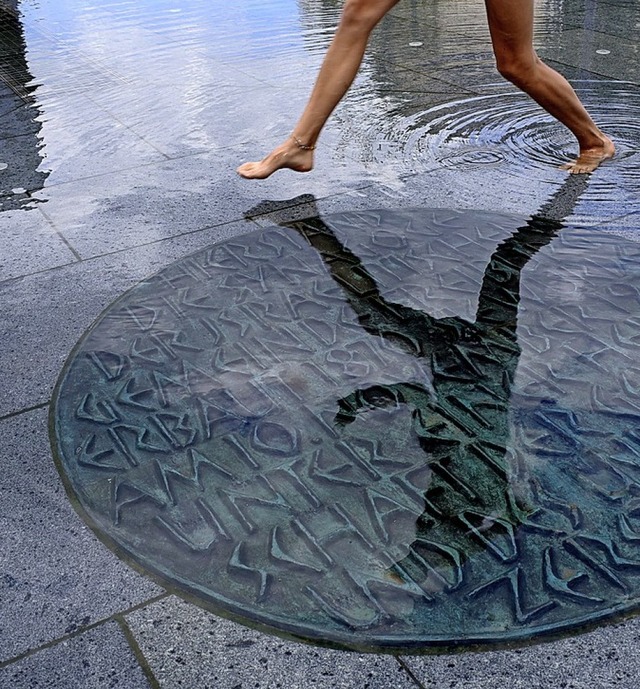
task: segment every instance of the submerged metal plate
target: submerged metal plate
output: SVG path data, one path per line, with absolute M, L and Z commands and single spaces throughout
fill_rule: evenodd
M 640 316 L 640 245 L 593 229 L 583 231 L 554 222 L 484 212 L 413 209 L 338 214 L 254 232 L 195 253 L 137 286 L 110 307 L 76 347 L 58 384 L 53 412 L 54 444 L 61 470 L 93 528 L 143 566 L 209 605 L 253 623 L 308 639 L 369 650 L 413 650 L 518 640 L 566 630 L 637 607 L 640 596 Z

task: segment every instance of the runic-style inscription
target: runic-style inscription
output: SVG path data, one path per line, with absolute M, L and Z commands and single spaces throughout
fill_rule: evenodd
M 640 321 L 636 315 L 640 292 L 640 245 L 603 239 L 592 229 L 585 244 L 579 231 L 545 215 L 532 219 L 486 213 L 415 209 L 345 213 L 257 231 L 203 250 L 163 270 L 120 299 L 87 334 L 64 371 L 54 406 L 56 450 L 61 466 L 93 526 L 146 567 L 211 605 L 288 633 L 360 648 L 409 649 L 521 639 L 567 629 L 636 607 L 640 594 Z

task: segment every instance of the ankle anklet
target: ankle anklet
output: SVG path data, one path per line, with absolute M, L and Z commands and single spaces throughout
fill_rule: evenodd
M 292 137 L 297 147 L 302 150 L 306 150 L 310 151 L 315 150 L 316 146 L 314 145 L 316 144 L 312 145 L 303 144 L 296 136 L 292 135 Z

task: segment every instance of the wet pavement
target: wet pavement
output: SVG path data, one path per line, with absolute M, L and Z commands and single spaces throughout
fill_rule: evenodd
M 323 134 L 311 175 L 281 172 L 264 182 L 246 182 L 233 173 L 238 163 L 259 157 L 287 134 L 304 102 L 338 17 L 340 3 L 324 0 L 261 2 L 62 2 L 43 0 L 3 11 L 0 24 L 0 289 L 2 480 L 0 512 L 0 687 L 26 687 L 403 687 L 637 687 L 639 623 L 633 619 L 536 645 L 443 655 L 359 653 L 303 644 L 251 629 L 195 606 L 177 581 L 149 577 L 146 558 L 131 559 L 131 548 L 99 530 L 100 540 L 74 508 L 54 463 L 49 435 L 59 417 L 49 415 L 55 386 L 74 347 L 98 317 L 114 318 L 113 302 L 129 290 L 135 302 L 142 281 L 195 252 L 208 257 L 209 246 L 244 247 L 301 219 L 319 215 L 368 266 L 376 250 L 380 265 L 373 276 L 383 286 L 399 249 L 393 242 L 371 246 L 366 229 L 382 218 L 401 233 L 411 217 L 429 217 L 444 240 L 429 245 L 429 275 L 416 278 L 426 239 L 403 247 L 403 281 L 410 273 L 414 296 L 392 281 L 385 296 L 441 319 L 473 317 L 484 269 L 496 248 L 562 189 L 567 177 L 556 166 L 573 155 L 571 136 L 495 73 L 481 2 L 402 0 L 376 31 L 360 75 Z M 614 407 L 633 421 L 636 411 L 634 304 L 638 295 L 640 92 L 640 10 L 633 0 L 550 0 L 538 2 L 535 43 L 541 56 L 570 79 L 601 126 L 617 140 L 617 160 L 602 167 L 558 214 L 567 227 L 531 264 L 522 272 L 518 388 L 544 402 L 567 378 L 594 385 L 597 411 Z M 622 467 L 613 486 L 606 468 L 588 467 L 593 484 L 610 493 L 624 490 L 637 501 L 634 436 L 623 429 L 624 441 L 606 450 Z M 571 317 L 570 326 L 552 325 L 557 338 L 536 338 L 532 325 L 556 306 Z M 109 420 L 109 410 L 90 389 L 77 398 L 93 422 Z M 136 409 L 150 400 L 114 374 L 117 401 Z M 611 420 L 584 419 L 579 395 L 573 426 L 590 438 Z M 466 222 L 449 240 L 457 211 L 492 219 L 493 234 Z M 636 565 L 621 562 L 625 610 L 636 605 L 626 576 Z M 617 523 L 633 527 L 637 508 L 633 499 Z M 169 359 L 167 341 L 183 353 L 194 343 L 165 339 L 158 345 Z M 562 448 L 548 446 L 545 457 L 564 462 Z M 584 349 L 574 352 L 568 334 L 584 336 Z M 99 445 L 83 448 L 108 467 Z M 182 421 L 172 429 L 183 439 L 191 433 Z M 610 365 L 607 347 L 623 354 Z M 516 223 L 498 231 L 497 217 Z M 428 215 L 428 209 L 450 209 L 456 213 Z M 357 230 L 351 245 L 346 220 Z M 136 497 L 122 493 L 120 508 Z M 537 601 L 526 599 L 525 618 Z M 247 567 L 240 550 L 235 567 Z M 200 309 L 190 294 L 183 303 Z

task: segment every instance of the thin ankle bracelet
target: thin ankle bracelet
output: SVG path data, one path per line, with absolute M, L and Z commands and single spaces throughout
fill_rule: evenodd
M 311 145 L 303 144 L 295 135 L 291 135 L 297 147 L 302 150 L 309 151 L 315 150 L 316 146 L 315 145 Z

